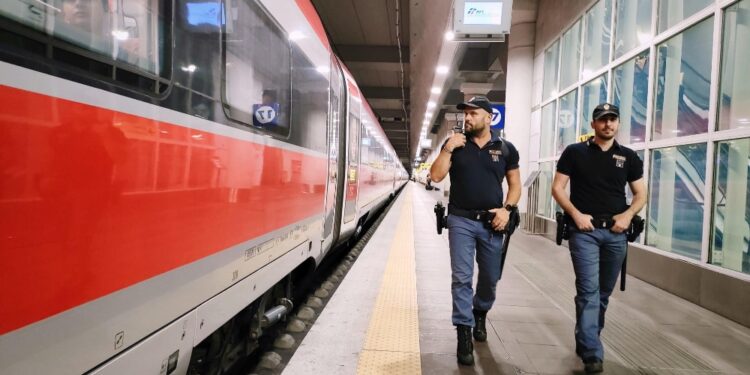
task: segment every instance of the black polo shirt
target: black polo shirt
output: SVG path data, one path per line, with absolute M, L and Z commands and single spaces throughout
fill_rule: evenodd
M 468 137 L 465 147 L 455 148 L 451 156 L 451 165 L 449 170 L 451 186 L 449 199 L 452 206 L 467 210 L 486 210 L 503 206 L 503 194 L 502 183 L 507 171 L 519 168 L 519 155 L 515 147 L 506 140 L 502 140 L 496 132 L 492 132 L 490 141 L 481 149 L 475 142 Z M 502 142 L 506 143 L 509 155 L 503 155 L 501 148 Z
M 570 199 L 572 203 L 580 212 L 594 216 L 608 216 L 618 214 L 627 209 L 625 190 L 626 183 L 635 181 L 643 177 L 643 162 L 634 151 L 615 142 L 605 153 L 594 141 L 592 136 L 588 141 L 573 144 L 566 147 L 557 163 L 557 172 L 570 177 L 571 190 Z

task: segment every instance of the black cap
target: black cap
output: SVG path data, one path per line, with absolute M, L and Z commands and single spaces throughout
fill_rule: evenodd
M 457 109 L 462 110 L 466 108 L 482 108 L 490 114 L 494 113 L 493 112 L 492 107 L 489 100 L 484 96 L 474 96 L 466 102 L 463 102 L 457 105 Z
M 613 115 L 619 118 L 619 108 L 613 104 L 607 103 L 602 103 L 597 106 L 593 111 L 592 116 L 593 120 L 598 120 L 603 117 L 607 115 Z

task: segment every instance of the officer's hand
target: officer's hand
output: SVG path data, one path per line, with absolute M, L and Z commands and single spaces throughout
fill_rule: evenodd
M 624 213 L 618 214 L 613 216 L 614 221 L 615 221 L 611 231 L 615 233 L 622 233 L 628 229 L 632 220 L 633 216 L 626 212 L 622 212 Z
M 466 136 L 462 133 L 456 133 L 451 136 L 447 142 L 444 147 L 449 151 L 451 152 L 457 148 L 464 147 L 466 143 Z
M 586 232 L 593 231 L 594 229 L 593 222 L 593 218 L 591 215 L 583 214 L 579 214 L 573 217 L 576 226 L 578 230 Z
M 510 212 L 501 207 L 496 209 L 492 209 L 488 212 L 493 212 L 495 215 L 492 221 L 492 228 L 497 231 L 504 230 L 509 220 Z

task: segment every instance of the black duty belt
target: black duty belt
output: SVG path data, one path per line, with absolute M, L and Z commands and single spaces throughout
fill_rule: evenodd
M 486 210 L 468 210 L 459 208 L 449 205 L 448 209 L 448 213 L 452 215 L 458 216 L 477 221 L 481 221 L 483 222 L 487 221 L 488 215 L 495 215 Z

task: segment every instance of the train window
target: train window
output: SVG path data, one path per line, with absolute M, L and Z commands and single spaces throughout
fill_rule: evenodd
M 123 0 L 119 1 L 101 0 L 3 0 L 0 4 L 0 15 L 9 18 L 66 42 L 96 54 L 100 60 L 113 60 L 126 63 L 157 76 L 161 74 L 161 67 L 164 63 L 164 40 L 168 22 L 163 19 L 164 14 L 168 14 L 158 0 Z
M 227 16 L 224 38 L 225 52 L 225 81 L 224 96 L 227 115 L 232 119 L 285 138 L 289 136 L 290 128 L 290 118 L 291 54 L 290 45 L 283 32 L 255 1 L 232 1 L 226 0 Z
M 298 46 L 294 45 L 292 52 L 293 67 L 292 72 L 292 119 L 295 125 L 290 137 L 290 142 L 311 149 L 322 152 L 326 152 L 326 137 L 322 136 L 326 133 L 328 101 L 329 74 L 330 68 L 319 69 L 311 63 Z

